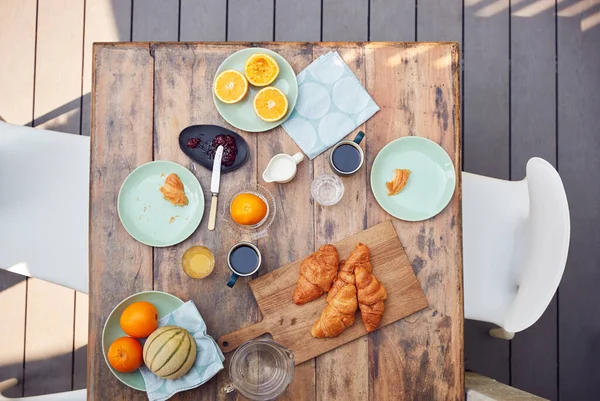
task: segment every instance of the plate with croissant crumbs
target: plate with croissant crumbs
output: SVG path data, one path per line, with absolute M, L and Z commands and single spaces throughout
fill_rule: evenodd
M 204 197 L 202 187 L 194 174 L 184 167 L 176 163 L 168 161 L 153 161 L 137 167 L 124 181 L 118 194 L 118 213 L 122 224 L 129 234 L 138 241 L 149 246 L 162 247 L 174 245 L 181 242 L 187 238 L 196 230 L 200 223 L 204 212 Z
M 396 218 L 407 221 L 421 221 L 433 217 L 442 211 L 448 204 L 452 198 L 456 184 L 456 178 L 454 166 L 449 156 L 441 146 L 431 140 L 421 137 L 410 136 L 397 139 L 387 144 L 377 155 L 373 163 L 371 171 L 371 187 L 376 200 L 385 211 Z

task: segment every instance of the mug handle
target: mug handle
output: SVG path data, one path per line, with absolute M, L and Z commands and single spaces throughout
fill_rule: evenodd
M 227 283 L 227 286 L 231 288 L 235 285 L 236 282 L 239 277 L 236 273 L 232 273 L 232 274 Z
M 353 140 L 356 144 L 360 144 L 360 143 L 364 137 L 365 136 L 364 132 L 360 131 L 359 131 L 355 138 Z

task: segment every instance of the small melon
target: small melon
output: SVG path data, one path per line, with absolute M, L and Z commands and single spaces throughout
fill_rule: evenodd
M 153 331 L 147 339 L 143 348 L 143 357 L 145 365 L 155 374 L 164 379 L 176 379 L 181 377 L 188 372 L 195 362 L 197 350 L 195 341 L 191 334 L 183 328 L 176 326 L 163 326 Z

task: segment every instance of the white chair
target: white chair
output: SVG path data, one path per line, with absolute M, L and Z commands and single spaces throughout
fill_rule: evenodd
M 0 268 L 31 277 L 35 277 L 74 289 L 88 294 L 88 236 L 90 145 L 89 137 L 18 126 L 0 122 Z
M 566 194 L 559 174 L 549 163 L 540 158 L 532 158 L 527 163 L 525 180 L 519 181 L 506 181 L 463 172 L 463 245 L 465 318 L 493 323 L 501 327 L 490 331 L 493 336 L 511 340 L 515 333 L 526 329 L 537 321 L 550 303 L 563 275 L 567 257 L 570 235 L 570 219 Z
M 89 137 L 23 127 L 0 122 L 0 268 L 30 277 L 34 277 L 58 284 L 88 294 L 88 236 L 90 145 Z M 86 399 L 86 390 L 68 392 L 17 399 L 31 401 L 73 401 Z M 0 400 L 15 399 L 3 397 L 2 392 L 18 383 L 17 378 L 0 382 Z
M 67 392 L 36 396 L 17 398 L 9 398 L 2 395 L 2 392 L 18 384 L 17 379 L 10 379 L 5 381 L 0 382 L 0 401 L 8 400 L 7 401 L 13 400 L 26 401 L 85 401 L 87 397 L 87 390 L 85 389 Z

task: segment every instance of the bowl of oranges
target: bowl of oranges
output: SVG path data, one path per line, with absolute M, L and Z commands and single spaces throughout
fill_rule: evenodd
M 240 233 L 249 235 L 254 238 L 258 234 L 264 234 L 275 218 L 276 210 L 275 200 L 272 194 L 265 188 L 257 184 L 246 184 L 237 188 L 231 193 L 229 206 L 225 213 L 225 218 L 234 229 Z
M 296 104 L 298 93 L 298 86 L 295 73 L 289 63 L 279 54 L 270 50 L 262 48 L 247 48 L 236 52 L 227 58 L 216 71 L 213 87 L 213 97 L 217 110 L 224 119 L 235 127 L 250 132 L 263 132 L 278 126 L 289 116 Z
M 157 291 L 145 291 L 133 295 L 120 302 L 109 315 L 104 327 L 102 337 L 102 347 L 105 360 L 111 371 L 122 383 L 137 390 L 146 391 L 146 386 L 138 368 L 143 364 L 143 346 L 142 341 L 149 336 L 158 328 L 158 320 L 181 306 L 184 302 L 178 298 L 168 293 Z

